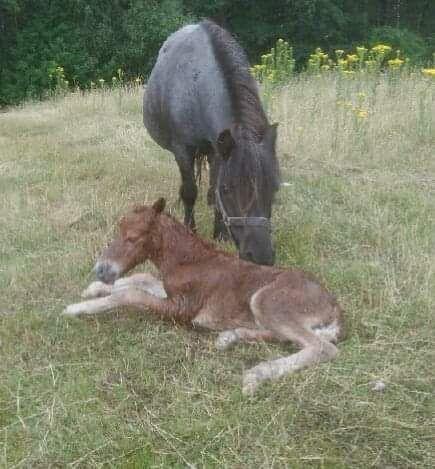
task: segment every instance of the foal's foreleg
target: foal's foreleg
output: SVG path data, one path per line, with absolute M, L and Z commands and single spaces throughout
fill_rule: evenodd
M 187 313 L 183 307 L 184 301 L 179 298 L 171 299 L 158 297 L 133 286 L 114 292 L 110 295 L 105 297 L 90 300 L 75 304 L 70 305 L 64 310 L 63 314 L 69 316 L 78 316 L 83 314 L 90 315 L 109 311 L 122 307 L 138 311 L 148 311 L 153 312 L 163 317 L 169 318 L 174 317 L 174 318 L 182 316 Z
M 137 273 L 127 277 L 123 277 L 115 281 L 114 285 L 107 284 L 100 281 L 94 281 L 82 292 L 81 296 L 85 299 L 91 299 L 106 296 L 126 288 L 135 287 L 160 297 L 166 297 L 166 293 L 163 286 L 163 283 L 152 275 L 148 273 Z
M 81 293 L 81 297 L 85 299 L 97 298 L 107 296 L 111 294 L 114 285 L 107 284 L 100 281 L 94 281 Z

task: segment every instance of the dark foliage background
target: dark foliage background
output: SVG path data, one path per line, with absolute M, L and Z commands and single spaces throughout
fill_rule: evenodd
M 293 47 L 299 68 L 303 66 L 304 60 L 318 45 L 328 51 L 338 48 L 349 49 L 355 44 L 385 42 L 399 48 L 415 62 L 429 62 L 435 45 L 435 1 L 429 0 L 161 0 L 0 0 L 0 105 L 17 103 L 29 97 L 36 98 L 43 97 L 55 84 L 49 74 L 58 66 L 62 66 L 69 84 L 88 87 L 91 80 L 102 78 L 110 81 L 120 67 L 124 71 L 126 79 L 138 76 L 146 77 L 151 68 L 158 50 L 167 35 L 185 23 L 205 17 L 212 17 L 230 29 L 245 47 L 252 61 L 272 46 L 278 38 L 286 39 Z

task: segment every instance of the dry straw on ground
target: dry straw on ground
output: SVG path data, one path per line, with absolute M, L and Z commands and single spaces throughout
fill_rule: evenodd
M 141 89 L 97 91 L 86 94 L 71 94 L 42 103 L 27 104 L 0 115 L 0 289 L 0 341 L 0 465 L 6 467 L 161 467 L 194 465 L 206 467 L 434 467 L 433 428 L 429 417 L 433 411 L 433 318 L 435 303 L 435 172 L 434 85 L 430 80 L 419 76 L 349 79 L 331 76 L 297 78 L 267 101 L 270 115 L 280 123 L 278 152 L 284 181 L 273 216 L 279 264 L 312 270 L 336 293 L 347 312 L 349 334 L 336 361 L 264 387 L 254 399 L 242 398 L 239 380 L 243 369 L 260 360 L 288 353 L 284 345 L 242 345 L 222 355 L 213 348 L 213 337 L 133 314 L 118 314 L 71 322 L 58 315 L 89 282 L 94 255 L 111 236 L 115 220 L 130 204 L 167 196 L 171 208 L 180 215 L 177 203 L 178 175 L 172 156 L 159 149 L 146 134 L 141 122 Z M 206 206 L 204 185 L 196 214 L 201 234 L 210 238 L 212 215 Z M 373 381 L 386 383 L 384 392 L 373 392 Z

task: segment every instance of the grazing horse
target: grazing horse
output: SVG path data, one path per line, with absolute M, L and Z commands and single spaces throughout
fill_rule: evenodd
M 263 380 L 274 379 L 314 364 L 333 359 L 339 352 L 334 344 L 342 335 L 342 311 L 335 299 L 310 275 L 300 270 L 257 265 L 216 249 L 212 244 L 201 239 L 171 216 L 163 212 L 165 204 L 164 199 L 160 199 L 151 206 L 137 207 L 120 221 L 120 234 L 103 252 L 96 265 L 97 278 L 101 281 L 93 283 L 85 293 L 85 297 L 107 296 L 68 306 L 64 314 L 72 316 L 102 312 L 123 306 L 142 311 L 151 311 L 164 318 L 219 332 L 216 344 L 219 349 L 225 349 L 240 341 L 291 341 L 302 350 L 289 356 L 261 363 L 244 373 L 243 392 L 251 394 Z M 148 274 L 138 274 L 123 278 L 119 276 L 149 259 L 161 272 L 163 283 Z
M 161 146 L 174 154 L 181 176 L 180 196 L 183 202 L 185 214 L 184 222 L 193 229 L 195 225 L 193 209 L 197 196 L 197 187 L 195 177 L 195 159 L 205 154 L 210 170 L 210 185 L 207 197 L 209 204 L 215 207 L 214 238 L 225 239 L 230 235 L 236 244 L 241 258 L 261 264 L 271 265 L 274 261 L 270 222 L 273 198 L 279 187 L 279 166 L 275 153 L 276 125 L 270 125 L 261 104 L 256 83 L 249 71 L 249 65 L 243 50 L 229 33 L 210 21 L 203 21 L 199 24 L 186 26 L 173 34 L 166 40 L 159 52 L 158 58 L 147 83 L 143 106 L 144 123 L 151 137 Z

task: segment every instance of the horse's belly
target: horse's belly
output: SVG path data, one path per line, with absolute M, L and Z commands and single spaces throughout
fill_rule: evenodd
M 199 26 L 190 26 L 175 33 L 163 44 L 157 61 L 150 76 L 144 98 L 144 123 L 152 138 L 163 147 L 172 151 L 176 146 L 196 146 L 198 142 L 215 140 L 220 132 L 231 125 L 231 107 L 227 90 L 206 33 Z
M 253 316 L 248 307 L 244 308 L 229 307 L 224 305 L 217 304 L 210 307 L 203 308 L 195 317 L 192 321 L 192 325 L 196 328 L 211 330 L 220 331 L 242 327 L 251 328 L 255 328 L 256 326 Z

